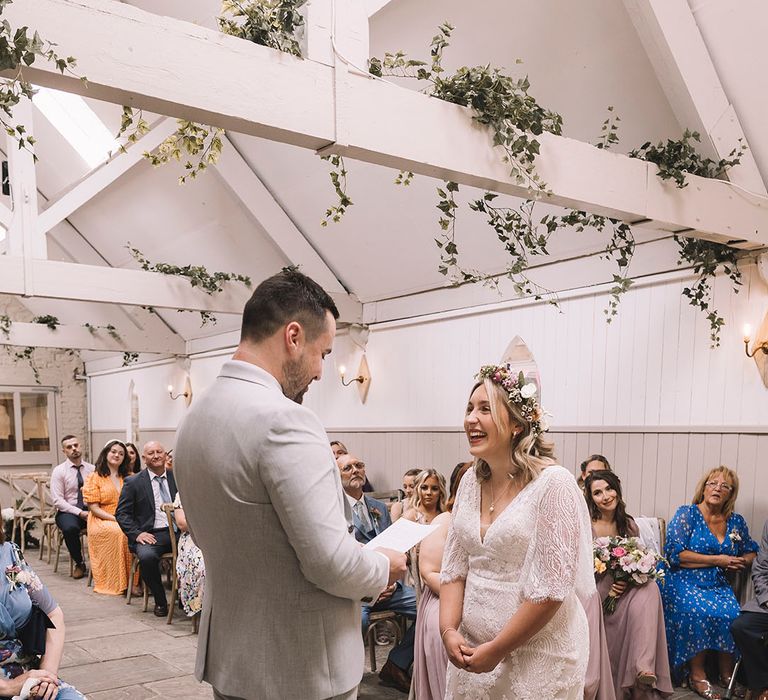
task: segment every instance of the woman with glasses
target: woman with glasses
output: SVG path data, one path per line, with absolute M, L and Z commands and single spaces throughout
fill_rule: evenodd
M 700 696 L 712 700 L 718 700 L 721 696 L 712 686 L 706 674 L 705 663 L 708 652 L 716 652 L 720 686 L 727 687 L 733 672 L 735 644 L 728 627 L 739 614 L 739 604 L 725 574 L 743 570 L 752 562 L 759 547 L 749 535 L 746 521 L 733 510 L 738 494 L 738 475 L 727 467 L 721 466 L 709 471 L 699 482 L 691 505 L 680 506 L 669 525 L 666 542 L 666 556 L 669 563 L 669 572 L 662 593 L 671 667 L 679 673 L 688 665 L 689 687 Z

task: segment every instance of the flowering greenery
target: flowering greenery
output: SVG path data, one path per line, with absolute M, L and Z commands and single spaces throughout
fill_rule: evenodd
M 523 372 L 515 373 L 510 363 L 501 365 L 485 365 L 481 367 L 474 379 L 481 381 L 488 379 L 502 387 L 507 394 L 509 402 L 517 405 L 524 418 L 530 423 L 532 434 L 537 436 L 549 429 L 544 412 L 535 396 L 538 392 L 537 385 L 532 382 L 526 382 Z
M 600 575 L 607 573 L 617 582 L 626 582 L 628 586 L 633 587 L 641 586 L 651 580 L 659 580 L 663 581 L 665 573 L 663 569 L 659 568 L 659 564 L 665 561 L 658 553 L 651 549 L 642 546 L 637 538 L 607 537 L 601 537 L 594 540 L 594 564 L 595 572 Z M 615 612 L 618 602 L 618 597 L 609 593 L 603 602 L 604 614 L 609 615 Z

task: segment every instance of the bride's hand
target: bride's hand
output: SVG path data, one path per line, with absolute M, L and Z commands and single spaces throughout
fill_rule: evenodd
M 448 630 L 443 637 L 443 642 L 450 662 L 458 668 L 463 669 L 467 667 L 462 652 L 462 648 L 466 648 L 466 641 L 462 635 L 455 630 Z
M 485 673 L 493 670 L 501 661 L 503 656 L 492 643 L 484 643 L 475 648 L 463 646 L 461 650 L 465 661 L 465 669 L 470 672 L 475 673 Z

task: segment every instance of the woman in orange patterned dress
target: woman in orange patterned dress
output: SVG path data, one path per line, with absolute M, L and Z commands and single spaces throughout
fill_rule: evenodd
M 115 514 L 124 479 L 129 475 L 129 459 L 124 443 L 118 440 L 110 440 L 101 451 L 96 462 L 96 470 L 87 477 L 83 489 L 83 497 L 89 508 L 87 527 L 88 545 L 94 583 L 94 591 L 98 593 L 117 595 L 124 593 L 128 585 L 131 561 L 127 540 L 116 520 Z

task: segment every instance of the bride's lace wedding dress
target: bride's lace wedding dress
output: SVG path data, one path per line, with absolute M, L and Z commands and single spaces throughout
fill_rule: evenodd
M 475 675 L 449 664 L 446 697 L 485 700 L 578 700 L 583 697 L 583 686 L 589 651 L 589 636 L 586 617 L 576 593 L 588 596 L 595 591 L 590 523 L 584 499 L 572 475 L 560 466 L 550 466 L 525 487 L 489 527 L 481 540 L 480 509 L 481 488 L 473 469 L 468 471 L 460 484 L 444 554 L 441 577 L 442 584 L 465 579 L 463 614 L 459 630 L 470 645 L 475 646 L 493 639 L 510 619 L 524 600 L 534 601 L 557 600 L 563 602 L 554 617 L 530 640 L 505 657 L 493 671 Z

